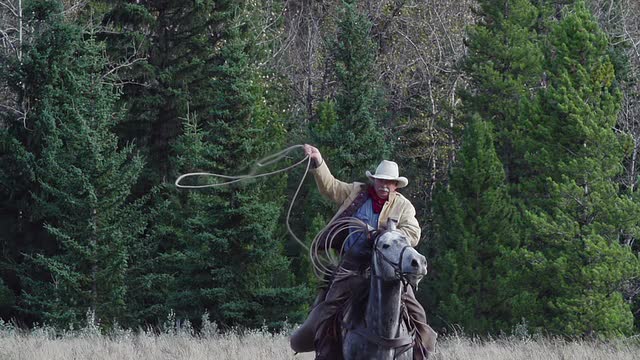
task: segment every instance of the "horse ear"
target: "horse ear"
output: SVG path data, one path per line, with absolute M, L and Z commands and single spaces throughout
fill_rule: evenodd
M 395 219 L 389 218 L 387 221 L 387 225 L 386 227 L 388 231 L 394 231 L 396 230 L 397 220 Z

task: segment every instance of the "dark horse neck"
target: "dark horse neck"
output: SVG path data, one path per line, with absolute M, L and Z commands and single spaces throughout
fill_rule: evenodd
M 371 276 L 371 283 L 365 319 L 368 327 L 372 332 L 381 337 L 390 338 L 394 338 L 398 336 L 398 330 L 400 321 L 402 286 L 401 281 L 385 282 L 376 276 Z

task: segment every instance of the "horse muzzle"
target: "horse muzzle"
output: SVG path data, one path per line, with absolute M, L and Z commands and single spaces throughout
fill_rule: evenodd
M 411 248 L 412 249 L 406 251 L 403 257 L 402 262 L 402 273 L 405 278 L 413 287 L 417 287 L 418 284 L 427 273 L 427 262 L 425 257 L 417 252 L 415 249 Z

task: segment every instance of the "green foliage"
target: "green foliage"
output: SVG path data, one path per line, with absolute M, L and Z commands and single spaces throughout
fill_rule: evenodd
M 205 190 L 173 190 L 166 188 L 163 192 L 169 204 L 158 214 L 161 220 L 152 235 L 160 252 L 157 266 L 151 269 L 150 273 L 162 274 L 169 281 L 162 287 L 167 295 L 166 310 L 175 309 L 176 316 L 197 323 L 205 309 L 213 321 L 229 326 L 260 326 L 264 322 L 271 327 L 282 326 L 287 318 L 300 322 L 302 305 L 309 294 L 303 286 L 295 286 L 288 259 L 284 257 L 283 242 L 279 235 L 278 227 L 284 202 L 285 179 L 280 175 L 238 185 Z M 184 110 L 182 134 L 178 137 L 172 149 L 176 155 L 170 165 L 178 173 L 213 171 L 220 174 L 236 174 L 248 168 L 254 161 L 281 148 L 284 142 L 284 128 L 277 112 L 269 106 L 262 75 L 248 57 L 251 34 L 236 24 L 235 14 L 244 11 L 240 6 L 236 11 L 224 13 L 227 29 L 221 33 L 223 45 L 215 50 L 209 69 L 194 67 L 189 71 L 208 71 L 211 80 L 187 96 L 194 101 L 179 106 Z M 199 185 L 218 181 L 214 179 L 201 179 Z M 183 72 L 184 77 L 201 75 Z
M 13 306 L 15 302 L 15 298 L 11 289 L 8 288 L 5 283 L 1 278 L 0 281 L 0 311 L 4 312 L 7 307 Z
M 335 38 L 328 41 L 330 50 L 331 66 L 330 72 L 335 78 L 337 86 L 334 96 L 318 103 L 316 110 L 317 116 L 309 127 L 310 143 L 318 146 L 333 175 L 338 179 L 349 182 L 356 181 L 366 182 L 365 170 L 372 170 L 379 162 L 390 154 L 391 146 L 382 122 L 384 105 L 384 99 L 375 78 L 374 66 L 377 47 L 371 36 L 371 23 L 364 14 L 360 13 L 354 2 L 344 2 L 340 5 Z M 335 212 L 335 205 L 320 196 L 317 191 L 313 191 L 303 198 L 305 204 L 304 217 L 299 221 L 305 224 L 306 236 L 310 241 L 322 228 Z M 308 278 L 312 270 L 305 261 L 307 267 L 301 277 Z M 306 257 L 307 253 L 299 256 Z
M 128 245 L 144 231 L 145 221 L 138 206 L 129 201 L 130 190 L 139 175 L 143 165 L 142 159 L 133 153 L 133 146 L 120 147 L 116 136 L 111 130 L 122 115 L 115 105 L 118 95 L 106 76 L 106 60 L 102 55 L 104 48 L 90 36 L 84 37 L 81 29 L 65 22 L 56 14 L 43 17 L 46 21 L 26 52 L 20 71 L 23 75 L 24 95 L 32 105 L 29 125 L 35 129 L 26 142 L 18 137 L 7 140 L 15 151 L 14 164 L 24 163 L 29 158 L 28 168 L 32 175 L 29 217 L 44 224 L 50 246 L 44 247 L 34 246 L 26 255 L 28 260 L 21 265 L 23 288 L 21 309 L 59 327 L 84 323 L 86 311 L 90 308 L 106 326 L 122 318 L 126 310 L 126 295 L 125 276 L 128 264 Z
M 633 316 L 622 294 L 623 282 L 637 276 L 640 269 L 637 257 L 633 255 L 630 248 L 621 244 L 620 234 L 632 232 L 637 226 L 637 220 L 640 209 L 628 196 L 622 194 L 614 179 L 622 170 L 623 153 L 621 140 L 613 130 L 620 104 L 620 92 L 614 82 L 615 74 L 609 55 L 607 38 L 582 3 L 578 2 L 558 23 L 551 27 L 547 41 L 546 64 L 550 77 L 549 86 L 539 96 L 539 115 L 530 119 L 531 141 L 527 146 L 537 151 L 529 151 L 527 159 L 533 168 L 546 176 L 530 180 L 540 185 L 529 187 L 541 191 L 546 200 L 527 212 L 533 233 L 527 248 L 542 255 L 540 263 L 531 269 L 541 300 L 538 316 L 545 317 L 532 322 L 553 332 L 608 337 L 631 333 L 633 325 Z
M 347 182 L 356 181 L 366 182 L 365 171 L 375 168 L 378 162 L 389 155 L 391 147 L 382 124 L 384 101 L 379 88 L 375 81 L 373 69 L 377 47 L 371 37 L 371 23 L 364 14 L 360 14 L 354 2 L 343 2 L 339 12 L 336 37 L 329 42 L 330 46 L 333 66 L 331 70 L 337 82 L 337 90 L 334 97 L 318 104 L 316 121 L 310 125 L 310 135 L 313 144 L 319 147 L 333 174 L 337 178 Z M 306 201 L 306 228 L 310 230 L 307 237 L 311 239 L 320 230 L 317 226 L 318 217 L 330 218 L 335 211 L 334 205 L 319 196 L 318 192 L 312 192 Z M 310 223 L 315 218 L 316 227 Z
M 470 46 L 474 51 L 467 62 L 467 69 L 473 77 L 474 91 L 467 95 L 467 112 L 478 112 L 495 124 L 498 154 L 506 169 L 510 193 L 516 200 L 525 215 L 520 232 L 523 236 L 522 247 L 506 255 L 510 267 L 502 287 L 514 289 L 505 301 L 514 319 L 524 318 L 535 329 L 562 335 L 610 337 L 630 333 L 634 318 L 624 297 L 624 283 L 638 276 L 638 260 L 622 242 L 620 234 L 636 233 L 639 206 L 630 198 L 622 194 L 615 181 L 622 168 L 623 142 L 613 130 L 620 102 L 620 92 L 616 83 L 615 64 L 611 61 L 608 40 L 582 2 L 566 6 L 562 12 L 551 16 L 553 5 L 510 0 L 505 8 L 503 2 L 481 2 L 483 22 L 471 31 Z M 524 53 L 534 54 L 526 64 Z
M 466 129 L 458 160 L 450 174 L 450 185 L 438 191 L 434 201 L 434 209 L 436 239 L 429 246 L 433 257 L 431 279 L 426 287 L 426 293 L 431 295 L 433 306 L 429 307 L 437 319 L 444 321 L 443 325 L 457 324 L 470 333 L 490 334 L 510 330 L 516 320 L 512 316 L 509 305 L 504 301 L 511 295 L 504 282 L 510 267 L 508 261 L 509 253 L 519 245 L 519 215 L 507 192 L 504 171 L 494 148 L 491 126 L 475 115 Z
M 127 108 L 127 118 L 118 127 L 118 134 L 126 140 L 135 141 L 148 161 L 148 166 L 142 177 L 137 191 L 143 193 L 174 176 L 177 170 L 171 168 L 175 142 L 181 131 L 182 122 L 180 118 L 187 112 L 186 103 L 190 105 L 190 111 L 202 113 L 209 107 L 211 81 L 215 75 L 212 70 L 223 61 L 218 53 L 223 41 L 222 30 L 232 25 L 227 22 L 237 7 L 233 1 L 215 1 L 209 0 L 186 3 L 178 0 L 166 1 L 153 1 L 134 4 L 119 0 L 105 12 L 103 23 L 114 29 L 98 34 L 107 41 L 110 58 L 115 62 L 136 60 L 118 73 L 125 84 L 123 90 Z
M 4 278 L 7 285 L 12 284 L 16 288 L 17 269 L 22 259 L 22 253 L 33 251 L 36 235 L 40 232 L 34 231 L 30 216 L 30 207 L 32 200 L 30 195 L 31 187 L 34 183 L 35 175 L 33 169 L 34 154 L 26 150 L 18 138 L 14 128 L 0 129 L 0 230 L 0 246 L 3 250 L 3 258 L 0 262 L 0 278 Z M 9 306 L 15 304 L 5 302 L 0 314 L 5 319 L 18 316 Z M 15 295 L 5 293 L 3 288 L 1 297 L 7 300 Z M 14 124 L 18 128 L 23 126 L 13 118 L 7 121 Z
M 470 27 L 467 44 L 469 48 L 469 55 L 463 63 L 465 72 L 470 75 L 471 90 L 460 93 L 463 100 L 462 112 L 468 114 L 478 113 L 483 118 L 489 120 L 494 124 L 496 148 L 504 166 L 508 183 L 518 183 L 520 176 L 528 173 L 527 165 L 522 162 L 523 154 L 517 142 L 526 134 L 520 123 L 528 119 L 528 108 L 537 91 L 546 81 L 543 70 L 543 49 L 538 39 L 539 9 L 528 0 L 508 0 L 502 1 L 486 0 L 479 1 L 481 20 L 478 25 Z
M 338 178 L 350 181 L 362 178 L 365 170 L 374 168 L 378 162 L 390 153 L 391 147 L 382 125 L 383 98 L 375 81 L 373 66 L 375 60 L 376 46 L 371 37 L 371 23 L 364 15 L 359 13 L 355 4 L 345 2 L 341 10 L 336 38 L 331 44 L 335 66 L 333 70 L 338 84 L 335 98 L 319 105 L 318 110 L 319 119 L 311 128 L 312 140 L 320 147 L 324 158 L 329 159 L 333 174 Z
M 42 21 L 47 21 L 54 17 L 57 17 L 64 9 L 62 1 L 52 0 L 41 0 L 39 1 L 25 1 L 23 10 L 23 14 L 26 14 L 27 19 L 31 20 Z

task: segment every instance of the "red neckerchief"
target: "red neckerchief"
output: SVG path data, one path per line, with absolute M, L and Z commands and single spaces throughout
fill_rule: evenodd
M 385 199 L 380 198 L 377 194 L 373 186 L 369 186 L 368 189 L 368 193 L 370 197 L 372 200 L 373 210 L 376 214 L 380 213 L 383 207 L 387 200 Z

